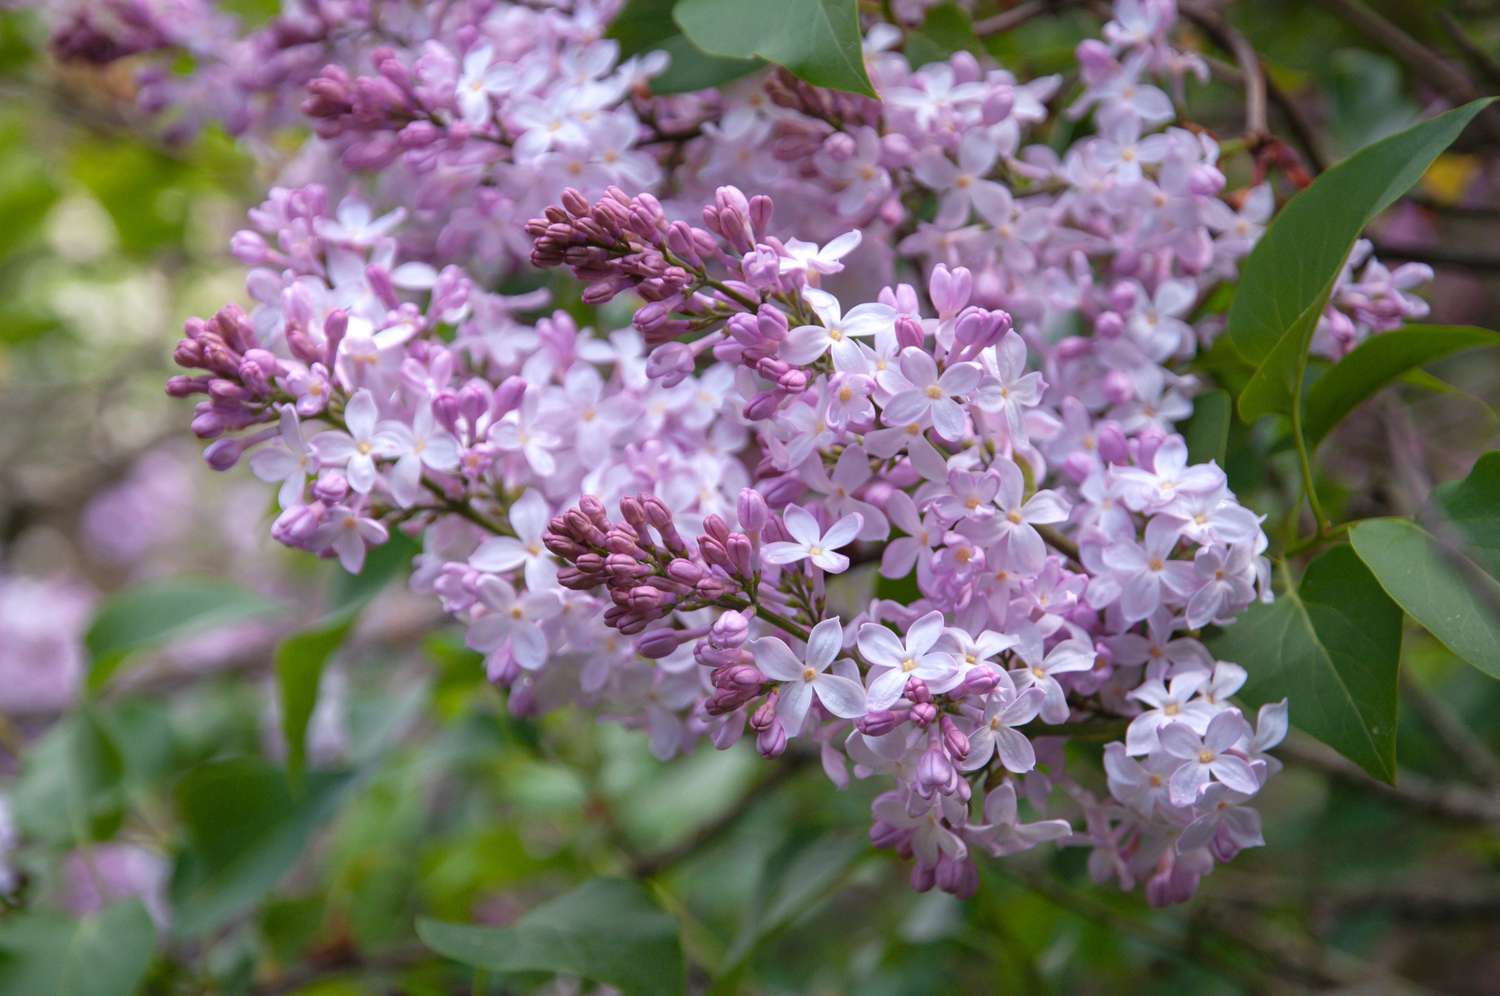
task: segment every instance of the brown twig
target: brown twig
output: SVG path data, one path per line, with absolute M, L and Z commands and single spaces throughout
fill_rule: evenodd
M 1216 44 L 1234 57 L 1245 89 L 1245 137 L 1252 148 L 1269 137 L 1267 115 L 1267 80 L 1260 58 L 1246 38 L 1208 6 L 1195 2 L 1184 2 L 1179 5 L 1182 13 L 1205 33 Z
M 1486 79 L 1490 85 L 1500 87 L 1500 63 L 1478 46 L 1468 35 L 1449 11 L 1439 9 L 1437 16 L 1440 24 L 1474 71 Z
M 1478 790 L 1466 785 L 1439 782 L 1411 772 L 1400 772 L 1394 785 L 1373 779 L 1356 765 L 1322 744 L 1300 736 L 1287 740 L 1277 751 L 1278 755 L 1300 766 L 1323 773 L 1342 783 L 1362 790 L 1387 801 L 1432 817 L 1458 823 L 1476 824 L 1500 830 L 1500 793 Z
M 1378 256 L 1391 260 L 1424 262 L 1432 265 L 1474 270 L 1500 271 L 1500 256 L 1478 250 L 1440 246 L 1399 246 L 1376 242 L 1373 250 Z
M 1324 6 L 1357 31 L 1381 46 L 1446 98 L 1456 104 L 1466 103 L 1483 95 L 1479 87 L 1456 65 L 1359 0 L 1322 0 Z M 1479 115 L 1477 122 L 1491 141 L 1500 142 L 1500 118 L 1490 109 Z
M 1010 31 L 1036 17 L 1049 12 L 1062 5 L 1055 0 L 1025 0 L 1011 8 L 974 23 L 973 27 L 976 35 L 981 38 Z
M 1400 678 L 1402 701 L 1410 706 L 1428 728 L 1480 783 L 1491 788 L 1500 787 L 1500 760 L 1492 750 L 1470 730 L 1448 705 L 1403 671 Z

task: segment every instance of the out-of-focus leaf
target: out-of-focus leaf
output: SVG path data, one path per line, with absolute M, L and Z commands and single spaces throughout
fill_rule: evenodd
M 975 32 L 970 16 L 955 3 L 940 3 L 929 9 L 921 26 L 908 34 L 904 51 L 914 68 L 933 62 L 944 60 L 957 51 L 982 52 L 984 45 Z
M 1194 412 L 1182 431 L 1188 447 L 1190 461 L 1195 464 L 1213 461 L 1222 467 L 1225 461 L 1230 424 L 1232 420 L 1232 402 L 1228 392 L 1221 390 L 1213 390 L 1194 398 Z
M 606 36 L 620 42 L 622 58 L 653 51 L 665 51 L 671 59 L 668 68 L 648 82 L 652 91 L 659 94 L 683 93 L 713 87 L 746 75 L 762 67 L 764 63 L 755 59 L 726 58 L 706 53 L 684 36 L 671 17 L 677 0 L 629 0 L 611 24 Z
M 1489 345 L 1500 345 L 1500 333 L 1478 327 L 1458 326 L 1411 325 L 1368 338 L 1320 377 L 1307 391 L 1304 403 L 1303 431 L 1309 446 L 1315 446 L 1352 410 L 1381 389 L 1420 365 L 1459 351 Z
M 102 687 L 130 654 L 206 629 L 272 613 L 282 608 L 276 603 L 224 580 L 178 578 L 129 588 L 107 599 L 96 611 L 84 640 L 91 659 L 87 683 L 91 691 Z
M 1239 413 L 1247 422 L 1266 414 L 1290 412 L 1307 358 L 1307 347 L 1352 245 L 1371 220 L 1415 184 L 1435 158 L 1455 140 L 1469 122 L 1491 102 L 1487 97 L 1430 119 L 1368 147 L 1328 170 L 1284 207 L 1243 265 L 1239 287 L 1229 312 L 1228 333 L 1236 349 L 1258 369 L 1239 397 Z
M 865 849 L 861 842 L 838 836 L 829 836 L 809 842 L 792 840 L 768 857 L 753 903 L 746 913 L 735 941 L 725 959 L 727 967 L 742 965 L 760 944 L 782 931 L 812 906 L 828 895 L 833 886 Z
M 1480 456 L 1466 479 L 1446 483 L 1435 489 L 1434 500 L 1443 513 L 1463 534 L 1475 556 L 1491 575 L 1500 577 L 1500 451 L 1494 451 Z
M 761 0 L 752 4 L 737 0 L 679 0 L 672 14 L 677 24 L 697 47 L 713 55 L 741 59 L 761 58 L 782 66 L 801 79 L 814 85 L 876 97 L 864 65 L 857 0 Z
M 281 709 L 282 731 L 286 746 L 287 772 L 294 786 L 300 786 L 306 758 L 306 735 L 308 726 L 316 706 L 321 679 L 329 659 L 345 640 L 357 616 L 357 609 L 346 609 L 321 623 L 291 636 L 281 642 L 275 651 L 274 666 Z
M 681 993 L 684 985 L 682 957 L 677 922 L 661 910 L 639 883 L 601 877 L 534 909 L 510 928 L 490 928 L 418 918 L 416 931 L 424 943 L 439 954 L 477 968 L 499 972 L 548 972 L 578 976 L 615 987 L 626 993 L 662 994 Z
M 285 772 L 256 758 L 235 758 L 206 763 L 188 773 L 177 787 L 176 804 L 189 841 L 174 874 L 171 893 L 174 911 L 174 929 L 184 937 L 197 937 L 214 930 L 256 904 L 271 891 L 305 851 L 312 833 L 333 814 L 355 779 L 351 773 L 310 772 L 301 793 L 294 796 Z
M 1333 52 L 1329 58 L 1331 111 L 1327 122 L 1339 152 L 1351 152 L 1387 136 L 1409 125 L 1418 117 L 1419 109 L 1403 92 L 1400 65 L 1391 57 L 1364 49 L 1350 47 Z
M 141 901 L 131 900 L 111 904 L 91 915 L 76 920 L 59 914 L 33 911 L 0 920 L 0 992 L 11 994 L 65 994 L 69 996 L 129 996 L 138 992 L 154 955 L 156 932 L 152 921 Z
M 1289 584 L 1272 604 L 1254 604 L 1209 644 L 1216 657 L 1242 665 L 1250 675 L 1240 695 L 1253 706 L 1287 697 L 1292 724 L 1339 751 L 1374 776 L 1388 782 L 1394 781 L 1397 707 L 1397 681 L 1402 614 L 1354 551 L 1341 545 L 1312 560 L 1299 584 Z
M 127 767 L 121 748 L 92 708 L 84 708 L 58 722 L 24 756 L 21 775 L 11 796 L 20 829 L 30 837 L 58 844 L 76 843 L 111 836 L 119 826 L 125 801 L 124 784 Z
M 331 610 L 335 611 L 367 603 L 397 578 L 404 582 L 409 576 L 413 557 L 419 552 L 419 545 L 412 539 L 401 532 L 394 532 L 386 543 L 371 549 L 359 574 L 351 574 L 342 570 L 336 571 L 331 598 Z

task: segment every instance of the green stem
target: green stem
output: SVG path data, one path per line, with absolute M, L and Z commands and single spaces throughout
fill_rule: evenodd
M 1305 358 L 1299 365 L 1291 412 L 1292 433 L 1296 447 L 1303 484 L 1316 524 L 1316 531 L 1319 535 L 1326 533 L 1329 527 L 1329 522 L 1321 506 L 1314 480 L 1310 455 L 1303 432 L 1302 421 L 1302 401 L 1306 370 Z

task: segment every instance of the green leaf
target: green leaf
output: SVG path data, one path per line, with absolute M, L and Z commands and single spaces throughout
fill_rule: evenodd
M 672 16 L 687 38 L 703 51 L 718 56 L 741 59 L 760 58 L 781 65 L 809 84 L 876 97 L 864 65 L 857 0 L 760 0 L 750 3 L 739 0 L 678 0 Z
M 358 615 L 357 609 L 348 609 L 319 624 L 288 637 L 277 647 L 274 659 L 287 761 L 288 775 L 294 785 L 299 787 L 306 759 L 306 732 L 316 706 L 321 679 L 330 657 L 342 645 Z
M 761 946 L 782 932 L 813 907 L 833 894 L 840 879 L 857 859 L 869 851 L 862 843 L 841 835 L 833 834 L 808 841 L 803 835 L 793 836 L 771 852 L 765 860 L 753 897 L 744 914 L 736 939 L 724 959 L 726 974 L 733 973 L 747 965 Z
M 983 52 L 983 43 L 974 30 L 971 18 L 963 9 L 953 3 L 941 3 L 929 9 L 921 26 L 908 34 L 904 50 L 913 68 L 946 59 L 957 51 Z
M 1303 431 L 1308 444 L 1314 447 L 1353 409 L 1384 387 L 1423 364 L 1462 350 L 1500 344 L 1500 333 L 1478 327 L 1462 326 L 1409 325 L 1392 331 L 1371 336 L 1331 368 L 1308 389 L 1304 402 Z
M 177 578 L 130 588 L 108 598 L 96 611 L 84 640 L 91 659 L 87 685 L 92 692 L 102 687 L 130 654 L 160 645 L 191 633 L 278 611 L 281 605 L 229 582 L 204 578 Z
M 1491 575 L 1500 577 L 1500 450 L 1482 455 L 1464 480 L 1446 483 L 1435 489 L 1434 499 L 1445 515 L 1462 533 L 1480 562 Z
M 421 550 L 416 541 L 399 532 L 394 532 L 387 542 L 370 550 L 359 574 L 352 574 L 340 569 L 335 573 L 330 600 L 333 611 L 366 604 L 398 577 L 404 581 L 410 574 L 412 558 Z
M 665 51 L 671 59 L 668 68 L 650 80 L 650 89 L 656 94 L 675 94 L 711 88 L 752 73 L 763 67 L 764 63 L 755 59 L 725 58 L 704 52 L 683 35 L 671 17 L 677 0 L 629 0 L 605 35 L 619 41 L 622 58 L 653 51 Z
M 1342 753 L 1373 776 L 1388 782 L 1394 781 L 1397 707 L 1397 683 L 1402 614 L 1352 549 L 1340 545 L 1312 561 L 1299 585 L 1290 583 L 1273 604 L 1254 604 L 1209 644 L 1216 657 L 1239 663 L 1250 675 L 1240 695 L 1253 706 L 1288 697 L 1291 723 Z
M 354 780 L 352 774 L 319 772 L 308 775 L 302 794 L 294 796 L 284 772 L 257 758 L 234 758 L 206 763 L 190 771 L 181 781 L 176 792 L 177 809 L 186 831 L 187 847 L 173 876 L 172 891 L 175 930 L 186 938 L 208 934 L 261 901 L 302 856 L 314 831 L 333 814 Z
M 139 899 L 114 903 L 80 920 L 48 912 L 28 912 L 0 920 L 0 992 L 14 994 L 65 994 L 69 996 L 130 996 L 138 991 L 154 956 L 156 934 L 152 920 Z
M 1500 678 L 1500 582 L 1456 549 L 1407 519 L 1386 518 L 1361 521 L 1349 531 L 1353 548 L 1397 604 L 1456 655 L 1492 677 Z
M 1230 424 L 1232 419 L 1232 404 L 1229 394 L 1223 390 L 1213 390 L 1195 398 L 1193 414 L 1184 427 L 1183 434 L 1188 446 L 1190 462 L 1195 464 L 1215 461 L 1221 468 L 1225 462 Z
M 1289 413 L 1306 363 L 1307 347 L 1354 241 L 1371 220 L 1409 189 L 1492 98 L 1485 97 L 1370 145 L 1326 172 L 1285 206 L 1243 265 L 1239 287 L 1229 313 L 1228 333 L 1236 349 L 1259 368 L 1239 397 L 1240 416 L 1248 422 L 1265 414 Z
M 125 802 L 126 759 L 114 737 L 91 708 L 86 707 L 60 721 L 25 754 L 21 775 L 14 790 L 13 801 L 18 824 L 26 835 L 57 844 L 74 844 L 112 836 L 119 826 Z
M 676 921 L 660 909 L 640 884 L 619 879 L 599 878 L 537 907 L 508 928 L 480 927 L 419 918 L 416 931 L 424 944 L 439 954 L 477 968 L 504 973 L 532 971 L 576 975 L 592 981 L 614 986 L 626 993 L 669 994 L 684 991 L 683 963 Z

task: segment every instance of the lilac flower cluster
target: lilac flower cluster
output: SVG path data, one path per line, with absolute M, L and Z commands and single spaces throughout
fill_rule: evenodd
M 401 529 L 423 542 L 411 582 L 454 615 L 517 715 L 575 704 L 647 732 L 657 757 L 753 738 L 767 758 L 815 742 L 830 780 L 881 778 L 871 840 L 912 859 L 914 886 L 972 894 L 978 854 L 1005 855 L 1048 841 L 1091 848 L 1091 870 L 1162 903 L 1185 900 L 1214 865 L 1261 841 L 1251 799 L 1279 766 L 1267 753 L 1286 731 L 1285 702 L 1248 718 L 1234 702 L 1245 672 L 1210 655 L 1199 636 L 1270 593 L 1259 518 L 1237 502 L 1220 467 L 1190 463 L 1179 424 L 1200 387 L 1184 366 L 1219 330 L 1201 304 L 1234 276 L 1275 207 L 1269 184 L 1228 193 L 1215 141 L 1176 124 L 1174 98 L 1202 65 L 1168 44 L 1176 9 L 1164 0 L 1119 0 L 1102 39 L 1079 47 L 1083 92 L 1063 114 L 1093 117 L 1094 129 L 1059 152 L 1029 139 L 1052 114 L 1061 79 L 1021 80 L 966 53 L 913 69 L 892 25 L 871 25 L 866 53 L 881 100 L 821 91 L 778 72 L 717 92 L 646 98 L 636 86 L 661 64 L 654 56 L 616 67 L 600 5 L 543 10 L 471 1 L 367 12 L 285 49 L 317 53 L 269 87 L 279 108 L 292 88 L 318 136 L 233 242 L 254 305 L 188 323 L 169 392 L 198 402 L 193 426 L 219 470 L 241 461 L 279 492 L 274 538 L 359 571 L 368 550 Z M 1317 347 L 1333 356 L 1422 309 L 1408 293 L 1424 271 L 1360 260 L 1336 289 Z M 493 276 L 528 259 L 539 270 L 568 268 L 597 316 L 634 308 L 628 329 L 586 329 L 544 289 L 505 295 Z M 1064 746 L 1108 740 L 1094 765 Z M 292 38 L 285 17 L 256 38 Z

